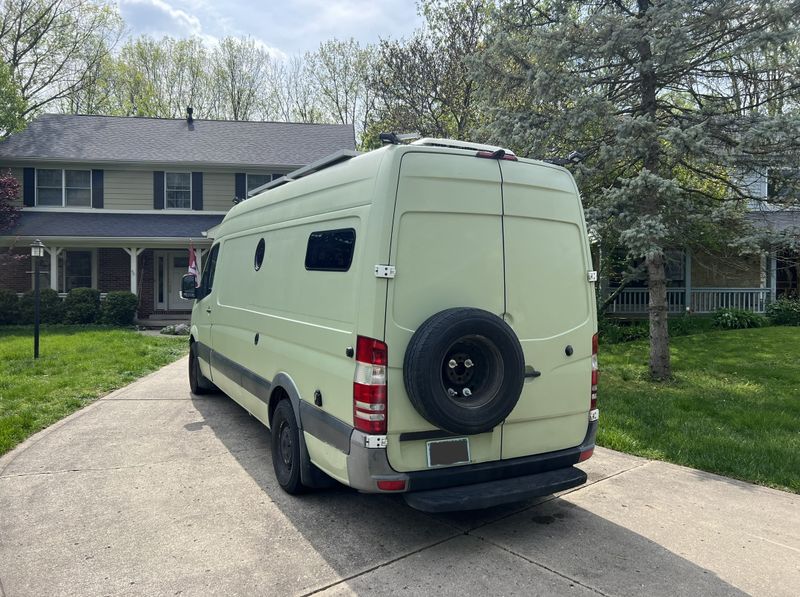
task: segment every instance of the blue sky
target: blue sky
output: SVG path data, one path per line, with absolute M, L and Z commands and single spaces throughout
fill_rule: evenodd
M 210 41 L 229 35 L 239 36 L 250 35 L 277 55 L 290 55 L 316 49 L 321 42 L 334 37 L 341 39 L 354 38 L 362 43 L 373 42 L 381 38 L 395 38 L 406 37 L 421 23 L 414 0 L 294 0 L 251 2 L 244 0 L 226 0 L 219 2 L 208 0 L 118 0 L 120 11 L 132 35 L 147 33 L 156 37 L 168 34 L 174 37 L 200 36 Z

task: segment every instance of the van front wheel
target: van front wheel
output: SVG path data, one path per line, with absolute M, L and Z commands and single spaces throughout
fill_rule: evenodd
M 190 388 L 192 394 L 199 395 L 207 394 L 214 391 L 215 387 L 202 373 L 200 369 L 199 362 L 197 354 L 196 343 L 192 343 L 190 347 L 188 373 L 189 374 Z
M 282 400 L 276 407 L 271 423 L 271 443 L 273 467 L 279 484 L 283 490 L 290 494 L 302 493 L 306 488 L 302 483 L 300 470 L 301 462 L 299 431 L 291 404 L 288 400 Z

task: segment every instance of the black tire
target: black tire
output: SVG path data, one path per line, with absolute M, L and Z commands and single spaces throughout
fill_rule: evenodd
M 514 331 L 499 317 L 484 310 L 473 308 L 452 308 L 440 312 L 429 318 L 416 330 L 406 350 L 404 362 L 404 383 L 411 402 L 426 420 L 440 428 L 457 434 L 475 434 L 489 431 L 504 420 L 516 406 L 523 387 L 525 366 L 523 351 Z
M 288 400 L 283 400 L 277 404 L 271 423 L 271 443 L 273 467 L 279 484 L 283 490 L 290 494 L 296 494 L 303 493 L 306 489 L 301 480 L 301 457 L 299 432 L 292 406 Z
M 204 395 L 212 392 L 217 388 L 201 373 L 197 354 L 196 343 L 193 342 L 190 346 L 189 361 L 189 380 L 191 393 L 197 395 Z

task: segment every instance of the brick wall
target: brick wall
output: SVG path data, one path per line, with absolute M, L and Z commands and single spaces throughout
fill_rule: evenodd
M 2 247 L 0 250 L 0 289 L 11 290 L 17 292 L 25 292 L 32 289 L 33 281 L 33 276 L 29 273 L 33 268 L 31 261 L 30 252 L 30 248 L 9 250 Z M 49 269 L 49 261 L 47 264 L 45 258 L 40 258 L 40 269 L 43 270 Z
M 120 291 L 130 291 L 130 258 L 127 252 L 120 248 L 102 248 L 97 251 L 98 267 L 98 288 L 101 292 Z

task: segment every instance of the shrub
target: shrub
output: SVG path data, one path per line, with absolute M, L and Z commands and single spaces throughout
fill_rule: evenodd
M 800 325 L 800 299 L 795 298 L 791 299 L 787 298 L 781 298 L 767 306 L 766 313 L 771 322 L 777 325 Z
M 722 308 L 715 311 L 713 317 L 713 326 L 717 328 L 728 329 L 741 329 L 761 327 L 767 324 L 766 318 L 761 315 L 746 310 L 731 308 Z
M 87 324 L 97 322 L 100 312 L 100 294 L 98 290 L 90 288 L 75 288 L 69 292 L 64 302 L 65 313 L 64 318 L 64 323 L 75 324 Z
M 611 344 L 649 338 L 649 323 L 646 321 L 618 321 L 602 318 L 598 322 L 599 339 L 601 343 Z
M 0 290 L 0 324 L 7 325 L 20 323 L 19 318 L 19 300 L 16 293 L 9 290 Z
M 108 293 L 101 307 L 101 321 L 110 325 L 123 326 L 128 326 L 132 324 L 135 316 L 138 304 L 138 297 L 134 294 L 128 291 L 114 291 Z
M 711 317 L 702 315 L 694 315 L 690 316 L 683 316 L 673 317 L 668 320 L 669 330 L 670 337 L 675 337 L 684 336 L 707 332 L 711 330 L 713 326 L 713 321 Z
M 64 312 L 64 304 L 57 291 L 50 288 L 40 289 L 40 322 L 47 324 L 57 324 L 63 322 Z M 19 317 L 17 323 L 28 324 L 34 323 L 35 311 L 35 295 L 34 291 L 27 291 L 19 301 Z

